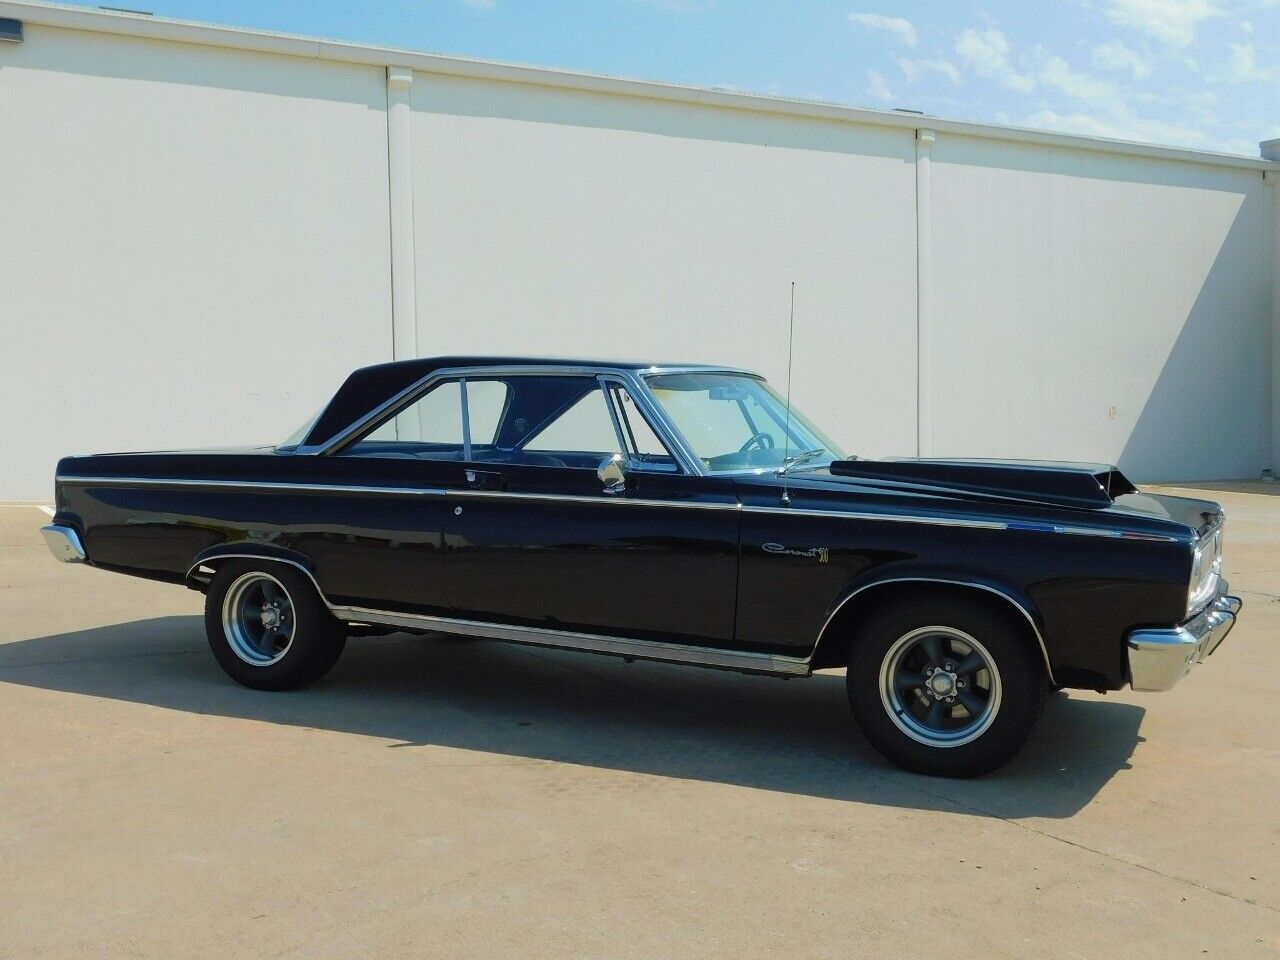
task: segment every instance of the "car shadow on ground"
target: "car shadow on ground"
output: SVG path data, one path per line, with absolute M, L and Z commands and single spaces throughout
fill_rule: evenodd
M 1119 770 L 1127 769 L 1144 711 L 1133 705 L 1053 695 L 1033 738 L 1013 764 L 981 780 L 955 781 L 913 776 L 886 765 L 858 733 L 848 713 L 843 675 L 832 672 L 792 681 L 660 664 L 626 663 L 619 659 L 485 641 L 406 635 L 352 639 L 334 671 L 313 687 L 287 693 L 265 693 L 242 688 L 225 677 L 208 652 L 200 617 L 172 616 L 0 644 L 0 682 L 208 714 L 389 739 L 393 748 L 437 745 L 470 751 L 733 785 L 862 803 L 933 809 L 1005 818 L 1068 817 L 1082 809 Z

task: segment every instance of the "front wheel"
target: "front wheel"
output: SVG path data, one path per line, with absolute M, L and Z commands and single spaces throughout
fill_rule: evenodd
M 873 612 L 860 631 L 851 651 L 847 682 L 853 716 L 870 743 L 888 759 L 908 770 L 939 776 L 968 777 L 988 773 L 1010 760 L 1025 743 L 1039 716 L 1047 686 L 1038 650 L 1013 617 L 972 598 L 939 596 Z
M 245 686 L 266 690 L 284 690 L 299 687 L 319 679 L 335 664 L 345 645 L 346 635 L 342 624 L 328 612 L 310 578 L 288 564 L 239 559 L 224 564 L 213 577 L 206 595 L 205 612 L 206 633 L 215 658 L 227 674 Z

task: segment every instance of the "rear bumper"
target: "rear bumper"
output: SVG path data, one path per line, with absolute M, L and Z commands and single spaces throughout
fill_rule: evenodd
M 52 524 L 41 528 L 41 532 L 49 549 L 55 558 L 63 562 L 72 563 L 84 563 L 88 559 L 79 536 L 75 530 L 69 527 L 57 524 Z
M 1219 596 L 1194 618 L 1186 623 L 1175 627 L 1154 629 L 1142 628 L 1130 632 L 1127 642 L 1130 682 L 1134 691 L 1157 692 L 1169 690 L 1191 670 L 1193 666 L 1214 652 L 1233 627 L 1242 602 L 1239 598 L 1223 594 Z

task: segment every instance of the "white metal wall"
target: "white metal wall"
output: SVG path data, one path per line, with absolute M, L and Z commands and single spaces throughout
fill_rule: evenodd
M 758 369 L 780 382 L 785 374 L 788 287 L 797 281 L 795 400 L 856 453 L 1055 457 L 1116 461 L 1140 480 L 1248 477 L 1275 463 L 1280 194 L 1256 164 L 1074 139 L 541 72 L 0 0 L 0 17 L 32 13 L 23 44 L 0 46 L 0 175 L 8 193 L 0 217 L 0 380 L 8 414 L 0 427 L 0 499 L 47 498 L 55 458 L 67 452 L 272 442 L 305 417 L 352 367 L 397 355 L 460 352 L 593 355 L 724 362 Z
M 419 347 L 442 352 L 507 352 L 727 363 L 758 370 L 780 384 L 786 375 L 789 282 L 797 281 L 795 401 L 853 451 L 914 453 L 916 340 L 913 132 L 716 109 L 485 81 L 425 76 L 414 80 L 414 183 Z
M 1277 192 L 1253 171 L 968 138 L 940 137 L 933 151 L 933 234 L 935 319 L 931 369 L 923 372 L 932 392 L 933 432 L 926 440 L 935 454 L 1101 460 L 1149 481 L 1255 477 L 1271 462 L 1272 251 L 1270 222 Z
M 352 366 L 390 357 L 385 86 L 382 69 L 71 31 L 28 28 L 24 43 L 0 49 L 0 179 L 5 191 L 0 213 L 0 391 L 5 409 L 0 424 L 0 499 L 48 499 L 56 459 L 70 453 L 273 442 L 286 435 L 320 404 Z

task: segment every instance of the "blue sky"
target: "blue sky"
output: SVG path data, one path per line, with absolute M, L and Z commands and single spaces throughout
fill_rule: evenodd
M 392 0 L 371 3 L 291 0 L 114 0 L 120 6 L 141 6 L 159 15 L 705 86 L 715 86 L 865 106 L 918 109 L 939 116 L 1062 130 L 1257 156 L 1259 140 L 1280 137 L 1280 0 L 1123 0 L 874 2 L 718 0 Z

